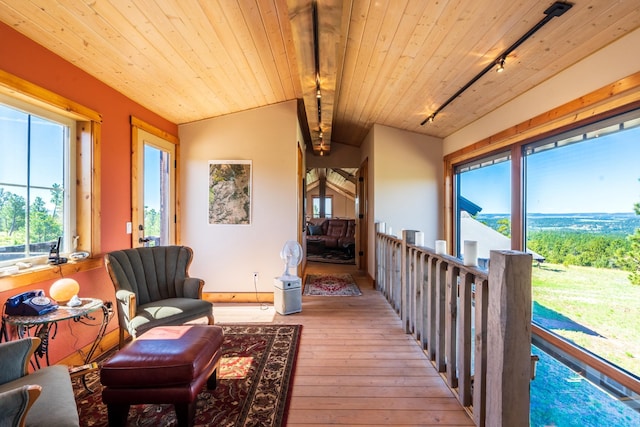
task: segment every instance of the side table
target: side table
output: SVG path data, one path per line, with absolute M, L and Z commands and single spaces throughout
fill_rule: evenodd
M 40 360 L 44 359 L 47 366 L 50 364 L 48 351 L 49 347 L 49 339 L 55 339 L 58 327 L 58 322 L 65 320 L 71 320 L 85 324 L 91 324 L 86 322 L 97 320 L 92 314 L 98 311 L 102 311 L 102 318 L 97 335 L 89 351 L 85 357 L 84 363 L 89 364 L 105 333 L 110 317 L 110 303 L 105 304 L 101 299 L 93 298 L 80 298 L 82 305 L 73 307 L 61 306 L 56 310 L 39 316 L 18 316 L 2 315 L 2 332 L 0 339 L 8 339 L 7 329 L 9 325 L 14 325 L 20 338 L 27 336 L 36 336 L 41 339 L 41 343 L 34 353 L 34 361 L 37 367 L 40 368 Z

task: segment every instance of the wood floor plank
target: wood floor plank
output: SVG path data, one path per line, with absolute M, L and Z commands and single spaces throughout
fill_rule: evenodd
M 323 426 L 365 426 L 370 427 L 395 426 L 473 426 L 472 421 L 453 393 L 425 355 L 418 342 L 411 336 L 404 333 L 404 328 L 397 314 L 381 294 L 374 290 L 369 280 L 352 266 L 308 263 L 306 274 L 349 272 L 353 276 L 362 292 L 362 297 L 341 297 L 303 296 L 302 312 L 289 315 L 274 314 L 272 323 L 303 325 L 286 423 L 288 427 Z M 214 314 L 218 323 L 223 323 L 227 317 L 241 323 L 242 315 L 227 308 L 218 314 L 214 304 Z M 248 313 L 247 319 L 262 318 Z

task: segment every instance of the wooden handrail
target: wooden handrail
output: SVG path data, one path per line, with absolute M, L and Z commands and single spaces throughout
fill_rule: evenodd
M 521 327 L 531 323 L 531 260 L 529 255 L 513 251 L 494 251 L 495 261 L 500 267 L 489 273 L 476 267 L 466 266 L 456 257 L 437 254 L 431 249 L 415 245 L 415 232 L 404 230 L 402 239 L 386 234 L 382 224 L 377 224 L 376 241 L 376 286 L 400 316 L 406 333 L 413 335 L 420 344 L 431 362 L 472 416 L 476 425 L 522 425 L 529 420 L 529 379 L 531 375 L 530 340 L 531 329 Z M 486 396 L 489 388 L 492 396 L 490 407 Z M 494 318 L 489 315 L 491 305 Z
M 633 375 L 532 322 L 531 303 L 531 257 L 516 251 L 492 251 L 491 272 L 465 265 L 455 257 L 437 254 L 429 248 L 415 245 L 411 232 L 404 230 L 402 238 L 385 234 L 383 226 L 378 223 L 376 233 L 376 287 L 384 295 L 400 317 L 406 332 L 414 336 L 429 359 L 473 418 L 476 425 L 522 425 L 510 415 L 529 416 L 529 384 L 521 382 L 516 385 L 522 392 L 515 392 L 513 378 L 531 378 L 535 370 L 535 357 L 530 354 L 531 334 L 535 335 L 569 357 L 618 383 L 632 394 L 640 394 L 640 380 Z M 523 330 L 507 331 L 505 325 L 514 323 L 525 325 Z M 500 347 L 512 345 L 514 340 L 518 340 L 519 349 L 510 348 L 511 354 Z M 522 257 L 511 265 L 511 254 Z M 492 407 L 488 407 L 487 394 L 491 395 Z M 495 338 L 504 335 L 508 337 L 497 342 Z M 513 361 L 514 351 L 519 352 Z M 493 259 L 495 252 L 500 256 Z

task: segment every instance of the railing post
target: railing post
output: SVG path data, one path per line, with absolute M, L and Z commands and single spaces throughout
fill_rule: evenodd
M 487 411 L 486 426 L 495 427 L 528 426 L 530 406 L 531 336 L 531 313 L 532 309 L 531 280 L 532 258 L 530 254 L 513 251 L 491 251 L 490 260 L 489 281 L 487 347 Z

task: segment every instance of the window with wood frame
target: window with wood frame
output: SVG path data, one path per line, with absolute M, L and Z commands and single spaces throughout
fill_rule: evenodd
M 61 237 L 60 255 L 64 256 L 77 251 L 84 251 L 92 254 L 100 252 L 99 210 L 99 170 L 100 158 L 96 146 L 100 138 L 101 116 L 96 112 L 6 72 L 0 71 L 0 131 L 3 155 L 0 179 L 0 200 L 1 206 L 0 244 L 5 256 L 0 259 L 0 266 L 9 268 L 5 275 L 14 274 L 16 266 L 21 273 L 38 271 L 38 279 L 48 279 L 47 273 L 37 266 L 47 265 L 49 252 L 54 241 Z M 14 286 L 30 283 L 29 274 L 21 274 Z

